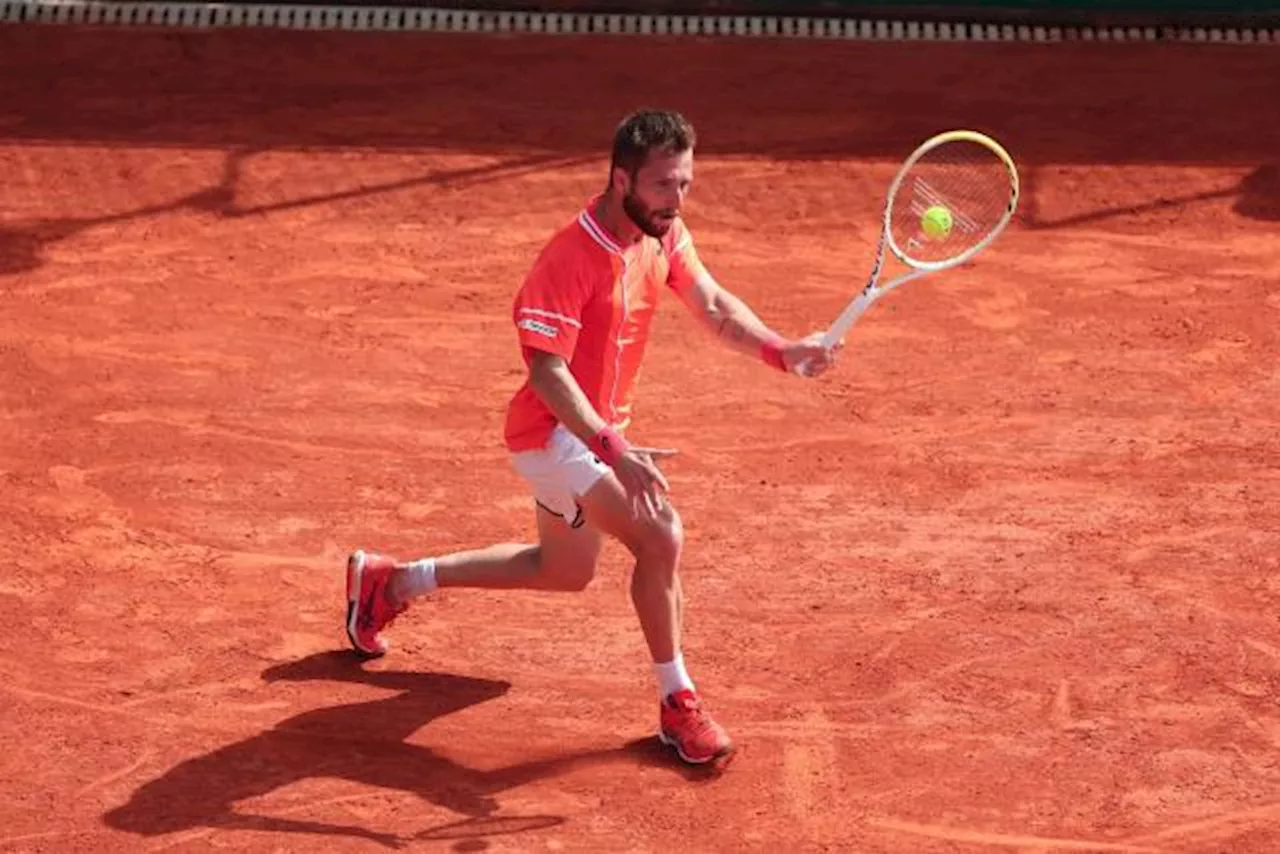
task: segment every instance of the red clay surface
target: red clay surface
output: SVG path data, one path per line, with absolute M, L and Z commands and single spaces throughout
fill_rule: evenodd
M 1268 852 L 1280 845 L 1280 565 L 1278 126 L 1271 111 L 1280 53 L 1264 48 L 844 44 L 95 31 L 0 27 L 0 290 L 0 536 L 7 565 L 1 577 L 0 851 L 451 851 Z M 520 375 L 507 306 L 533 251 L 600 184 L 611 123 L 639 102 L 685 108 L 705 139 L 688 218 L 714 271 L 780 329 L 799 334 L 830 322 L 868 266 L 879 203 L 896 161 L 930 131 L 974 124 L 1007 141 L 1028 181 L 1021 218 L 972 268 L 909 286 L 875 307 L 855 330 L 839 372 L 816 383 L 786 378 L 720 349 L 668 300 L 640 388 L 637 438 L 684 451 L 667 468 L 687 526 L 688 658 L 695 678 L 743 751 L 720 777 L 686 773 L 653 744 L 656 692 L 626 594 L 627 561 L 611 547 L 599 580 L 582 596 L 451 592 L 403 617 L 388 658 L 362 666 L 347 655 L 341 628 L 342 559 L 356 545 L 415 555 L 532 536 L 531 505 L 500 449 L 501 412 Z

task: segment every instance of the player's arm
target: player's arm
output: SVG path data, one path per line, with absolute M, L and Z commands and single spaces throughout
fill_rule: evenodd
M 604 419 L 595 409 L 572 373 L 564 356 L 547 350 L 529 348 L 529 379 L 531 388 L 564 426 L 585 443 L 590 445 L 594 438 L 609 426 Z
M 590 298 L 589 290 L 573 266 L 572 260 L 552 255 L 540 260 L 517 296 L 515 311 L 517 337 L 527 364 L 530 388 L 567 429 L 590 447 L 592 440 L 611 426 L 596 410 L 569 368 L 584 321 L 584 308 Z
M 661 494 L 669 491 L 669 484 L 654 462 L 654 458 L 671 453 L 648 448 L 633 447 L 597 412 L 573 375 L 565 358 L 561 355 L 543 350 L 529 349 L 529 385 L 563 425 L 581 440 L 595 455 L 612 468 L 630 499 L 632 514 L 638 518 L 644 512 L 653 518 L 659 514 L 662 501 Z
M 575 435 L 601 460 L 612 468 L 631 499 L 632 512 L 638 516 L 645 511 L 655 516 L 661 503 L 660 493 L 669 488 L 666 480 L 653 462 L 654 452 L 649 449 L 632 448 L 622 435 L 597 412 L 568 366 L 576 350 L 578 335 L 584 322 L 583 310 L 591 294 L 571 264 L 559 263 L 553 256 L 550 261 L 538 264 L 516 298 L 515 315 L 518 338 L 526 358 L 530 388 L 565 428 Z
M 758 358 L 775 369 L 788 373 L 800 373 L 801 366 L 806 367 L 805 376 L 818 376 L 834 363 L 834 354 L 821 346 L 821 332 L 796 340 L 788 339 L 768 326 L 743 300 L 719 284 L 702 263 L 687 229 L 680 222 L 672 239 L 674 247 L 669 256 L 671 267 L 668 283 L 699 322 L 722 342 L 733 350 Z
M 585 308 L 592 298 L 591 289 L 582 273 L 578 256 L 554 245 L 541 254 L 516 296 L 514 314 L 517 338 L 528 370 L 529 386 L 564 426 L 584 442 L 608 426 L 602 416 L 596 411 L 568 367 L 577 349 L 578 339 L 584 323 Z
M 689 286 L 679 291 L 681 299 L 696 318 L 723 343 L 734 350 L 758 358 L 775 369 L 788 373 L 800 373 L 800 366 L 807 366 L 806 376 L 817 376 L 834 364 L 835 352 L 826 350 L 821 344 L 822 332 L 817 332 L 800 339 L 788 339 L 765 324 L 745 302 L 722 286 L 708 272 L 702 271 L 693 277 Z
M 695 276 L 690 286 L 680 291 L 680 297 L 695 318 L 722 342 L 735 351 L 758 357 L 779 370 L 788 371 L 789 367 L 784 362 L 783 355 L 791 342 L 765 324 L 743 300 L 722 286 L 708 273 L 704 271 Z

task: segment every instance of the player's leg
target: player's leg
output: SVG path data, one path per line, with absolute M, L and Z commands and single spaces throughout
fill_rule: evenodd
M 593 578 L 601 546 L 600 533 L 578 520 L 576 525 L 538 504 L 536 511 L 538 541 L 537 545 L 501 544 L 482 549 L 457 552 L 430 559 L 434 566 L 434 583 L 414 580 L 424 575 L 424 560 L 402 564 L 391 588 L 392 599 L 405 602 L 438 588 L 528 589 L 533 590 L 575 592 L 585 589 Z
M 517 455 L 516 468 L 531 486 L 537 506 L 538 544 L 507 543 L 408 561 L 357 551 L 349 557 L 347 571 L 347 632 L 354 648 L 365 655 L 383 655 L 388 647 L 381 634 L 413 601 L 442 587 L 465 587 L 491 589 L 522 589 L 575 592 L 584 589 L 593 577 L 601 545 L 600 532 L 586 525 L 577 498 L 610 470 L 567 431 L 557 431 L 545 449 Z
M 593 578 L 601 546 L 601 534 L 585 524 L 574 526 L 540 506 L 537 510 L 538 544 L 506 543 L 411 561 L 357 551 L 348 558 L 348 604 L 347 631 L 354 648 L 367 655 L 384 655 L 388 642 L 380 635 L 413 601 L 442 587 L 459 587 L 577 592 L 583 590 Z
M 584 590 L 593 577 L 601 545 L 600 533 L 586 525 L 573 527 L 557 516 L 539 507 L 537 514 L 539 544 L 508 543 L 411 561 L 356 550 L 349 558 L 347 572 L 348 603 L 347 632 L 354 647 L 363 654 L 375 656 L 384 654 L 389 646 L 381 634 L 413 601 L 442 587 L 465 587 L 491 589 L 519 589 L 574 592 Z
M 656 663 L 674 661 L 680 649 L 681 637 L 678 570 L 684 542 L 684 533 L 681 518 L 668 500 L 657 517 L 650 519 L 632 518 L 629 502 L 620 484 L 611 476 L 600 481 L 582 500 L 588 523 L 619 541 L 636 559 L 629 590 L 651 656 Z M 674 688 L 689 688 L 690 684 L 680 684 Z
M 593 577 L 601 545 L 600 533 L 586 524 L 578 497 L 610 471 L 574 437 L 563 429 L 555 432 L 544 449 L 516 455 L 515 467 L 530 486 L 536 507 L 538 543 L 534 545 L 508 543 L 433 557 L 399 566 L 390 587 L 391 599 L 401 604 L 442 587 L 498 589 L 524 589 L 573 592 L 584 590 Z
M 588 523 L 620 541 L 632 554 L 635 560 L 630 593 L 653 663 L 660 696 L 660 736 L 664 742 L 674 747 L 684 760 L 695 763 L 711 762 L 733 751 L 732 740 L 706 711 L 685 666 L 682 649 L 684 599 L 679 570 L 684 543 L 682 519 L 668 500 L 656 518 L 633 518 L 629 500 L 617 479 L 611 474 L 602 478 L 580 498 Z

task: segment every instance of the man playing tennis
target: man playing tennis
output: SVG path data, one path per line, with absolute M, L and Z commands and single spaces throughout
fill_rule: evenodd
M 775 369 L 801 376 L 796 366 L 809 362 L 804 376 L 817 376 L 833 364 L 835 353 L 819 344 L 820 332 L 793 342 L 768 329 L 742 301 L 721 287 L 702 264 L 679 211 L 692 183 L 695 132 L 685 118 L 671 111 L 641 110 L 629 116 L 616 128 L 607 187 L 552 236 L 535 261 L 514 299 L 513 319 L 528 374 L 508 406 L 504 438 L 518 473 L 527 481 L 536 504 L 537 544 L 506 544 L 405 562 L 357 550 L 347 564 L 347 633 L 356 651 L 367 656 L 383 655 L 388 645 L 380 633 L 415 600 L 441 587 L 581 591 L 592 581 L 604 534 L 617 539 L 636 558 L 630 594 L 654 665 L 660 698 L 660 738 L 689 763 L 708 763 L 732 752 L 732 741 L 705 709 L 685 668 L 681 648 L 683 601 L 678 571 L 683 543 L 682 521 L 666 495 L 668 484 L 654 461 L 672 452 L 631 446 L 623 434 L 630 421 L 633 385 L 661 290 L 669 287 L 695 316 L 730 348 L 758 358 Z

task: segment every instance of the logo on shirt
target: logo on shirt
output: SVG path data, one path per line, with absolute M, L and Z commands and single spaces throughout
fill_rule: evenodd
M 558 333 L 558 329 L 553 326 L 531 318 L 523 318 L 516 324 L 520 328 L 553 339 L 557 337 Z

